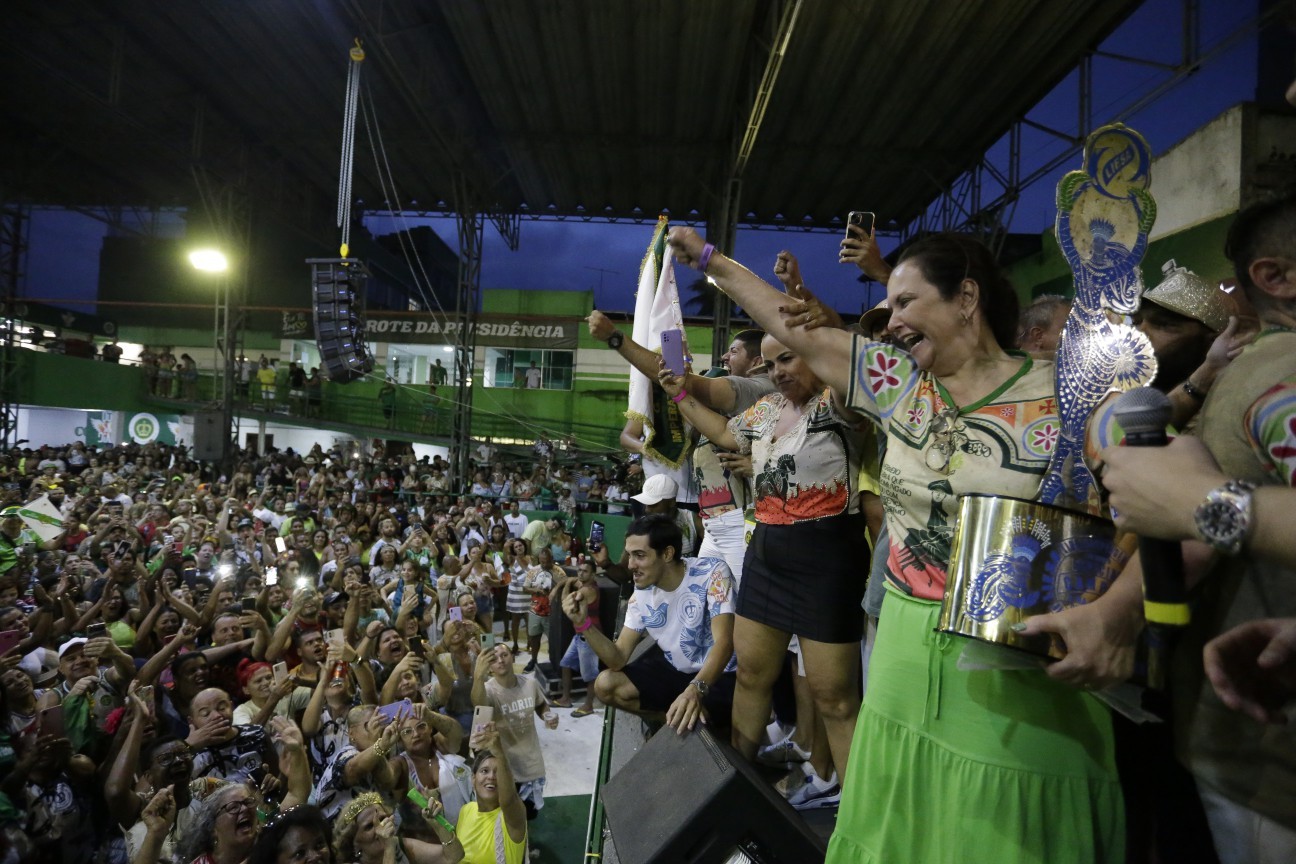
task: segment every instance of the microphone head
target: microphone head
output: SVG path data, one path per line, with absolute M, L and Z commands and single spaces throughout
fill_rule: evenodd
M 1114 415 L 1127 435 L 1133 435 L 1157 432 L 1163 432 L 1170 422 L 1172 414 L 1172 405 L 1167 395 L 1151 387 L 1140 387 L 1125 392 L 1118 398 L 1113 410 Z

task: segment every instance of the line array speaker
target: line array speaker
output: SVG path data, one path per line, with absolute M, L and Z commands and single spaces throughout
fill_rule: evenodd
M 363 301 L 369 273 L 359 259 L 307 259 L 312 268 L 313 308 L 316 340 L 327 376 L 331 381 L 343 383 L 362 378 L 373 369 L 374 361 L 364 341 Z

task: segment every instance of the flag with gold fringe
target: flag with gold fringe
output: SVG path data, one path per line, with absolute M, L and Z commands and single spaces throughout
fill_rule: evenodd
M 678 329 L 683 332 L 683 319 L 673 265 L 666 244 L 668 221 L 664 215 L 659 218 L 641 266 L 633 322 L 633 338 L 636 343 L 660 354 L 660 335 L 663 330 Z M 691 443 L 677 405 L 667 398 L 654 381 L 632 367 L 630 374 L 629 400 L 626 418 L 642 422 L 644 429 L 644 452 L 646 457 L 677 470 L 687 456 Z

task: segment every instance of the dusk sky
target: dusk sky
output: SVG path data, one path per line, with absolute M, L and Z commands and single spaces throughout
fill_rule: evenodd
M 638 269 L 653 226 L 572 222 L 522 221 L 520 250 L 511 253 L 491 226 L 486 226 L 481 288 L 519 288 L 531 290 L 596 290 L 596 306 L 610 310 L 631 310 Z M 1256 85 L 1256 43 L 1251 37 L 1213 59 L 1155 103 L 1125 120 L 1147 138 L 1157 156 L 1233 105 L 1253 99 Z M 97 287 L 99 246 L 106 229 L 101 223 L 80 214 L 37 210 L 33 217 L 26 296 L 92 300 Z M 841 311 L 856 311 L 884 297 L 881 286 L 859 284 L 855 269 L 837 264 L 838 234 L 740 230 L 734 256 L 763 277 L 772 278 L 773 259 L 782 248 L 796 253 L 810 288 Z M 1150 0 L 1100 47 L 1110 53 L 1153 58 L 1171 65 L 1179 61 L 1181 0 Z M 1169 71 L 1100 57 L 1094 61 L 1094 122 L 1103 122 L 1169 77 Z M 1052 226 L 1054 185 L 1062 174 L 1080 164 L 1078 155 L 1025 191 L 1013 217 L 1012 230 L 1036 234 Z M 1256 11 L 1256 0 L 1238 3 L 1202 2 L 1201 49 L 1205 54 Z M 1027 115 L 1032 120 L 1070 133 L 1077 129 L 1075 73 Z M 1023 133 L 1023 174 L 1028 174 L 1067 146 L 1056 138 L 1030 128 Z M 453 249 L 457 243 L 452 219 L 410 220 L 408 225 L 430 224 Z M 367 222 L 376 235 L 389 232 L 398 221 L 389 217 L 371 217 Z M 682 291 L 696 276 L 681 270 L 677 274 Z M 884 252 L 895 246 L 895 239 L 881 238 Z M 309 304 L 308 285 L 303 281 L 302 306 Z M 869 202 L 861 201 L 856 209 L 870 210 Z M 411 198 L 411 190 L 400 189 L 400 195 Z

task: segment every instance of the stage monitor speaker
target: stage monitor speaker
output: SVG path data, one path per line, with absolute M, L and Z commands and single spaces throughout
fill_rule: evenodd
M 364 288 L 369 275 L 362 262 L 356 259 L 307 259 L 312 268 L 313 309 L 316 340 L 326 374 L 331 381 L 343 383 L 365 377 L 374 368 L 374 361 L 364 342 L 364 324 L 359 308 L 364 296 Z
M 193 450 L 194 458 L 201 461 L 219 462 L 225 458 L 227 442 L 225 438 L 221 411 L 199 411 L 194 414 L 194 427 Z
M 827 848 L 782 796 L 727 744 L 719 741 L 704 727 L 682 737 L 666 726 L 602 786 L 601 794 L 617 857 L 625 864 L 724 864 L 740 852 L 758 864 L 815 864 L 824 860 Z

